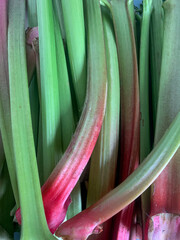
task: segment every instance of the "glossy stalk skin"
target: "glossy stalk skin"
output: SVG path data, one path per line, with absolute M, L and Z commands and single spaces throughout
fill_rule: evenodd
M 159 142 L 152 151 L 147 157 L 140 165 L 126 180 L 113 190 L 108 193 L 101 199 L 93 205 L 88 208 L 71 219 L 61 225 L 56 232 L 57 236 L 67 240 L 86 240 L 90 235 L 94 233 L 98 233 L 102 230 L 99 225 L 116 214 L 133 201 L 145 191 L 155 180 L 167 165 L 174 155 L 178 149 L 180 145 L 180 112 L 176 118 L 171 125 Z
M 50 232 L 47 225 L 44 212 L 39 180 L 38 173 L 35 151 L 33 136 L 30 108 L 28 87 L 27 68 L 26 63 L 25 40 L 24 26 L 25 18 L 25 2 L 20 0 L 15 1 L 9 1 L 9 17 L 8 40 L 9 77 L 10 81 L 10 104 L 11 108 L 12 130 L 13 143 L 15 156 L 15 163 L 17 175 L 21 209 L 22 209 L 22 227 L 21 240 L 26 239 L 55 239 Z
M 70 87 L 68 74 L 65 54 L 64 50 L 63 41 L 61 35 L 60 24 L 56 16 L 54 18 L 55 28 L 56 50 L 57 55 L 58 75 L 59 90 L 60 100 L 60 109 L 61 117 L 60 115 L 61 130 L 62 154 L 65 152 L 70 142 L 72 137 L 75 130 L 75 122 L 73 114 L 72 98 L 71 97 Z M 69 207 L 67 213 L 67 219 L 68 219 L 79 213 L 82 209 L 81 199 L 81 195 L 80 182 L 78 182 L 75 188 L 72 192 L 71 194 L 72 202 Z
M 89 22 L 88 29 L 89 46 L 88 65 L 88 78 L 87 91 L 85 105 L 79 123 L 67 149 L 48 179 L 42 187 L 42 194 L 46 217 L 50 231 L 54 233 L 57 228 L 64 219 L 70 200 L 69 196 L 77 182 L 91 155 L 97 140 L 102 124 L 105 112 L 107 92 L 107 79 L 104 42 L 102 25 L 100 11 L 99 2 L 98 0 L 94 0 L 89 3 L 96 7 L 94 9 L 88 7 L 88 11 L 90 11 L 92 27 Z M 94 14 L 98 14 L 98 24 L 93 21 L 92 17 Z M 20 220 L 20 213 L 19 211 L 15 214 L 19 222 Z
M 13 151 L 12 136 L 11 120 L 10 107 L 9 84 L 8 67 L 8 63 L 7 42 L 7 26 L 8 2 L 7 0 L 2 0 L 0 3 L 1 14 L 0 15 L 0 70 L 0 122 L 1 134 L 5 153 L 6 157 L 7 164 L 10 177 L 14 195 L 16 200 L 17 208 L 19 205 L 19 201 L 18 190 L 16 173 L 15 168 L 14 149 Z
M 139 71 L 140 94 L 140 117 L 141 115 L 140 122 L 140 159 L 141 163 L 144 160 L 151 150 L 151 137 L 150 135 L 152 132 L 150 116 L 150 92 L 149 85 L 150 87 L 149 70 L 149 51 L 150 47 L 149 43 L 150 33 L 150 24 L 151 16 L 153 9 L 153 0 L 144 0 L 143 3 L 143 12 L 141 24 L 140 50 Z M 149 212 L 150 204 L 150 190 L 148 189 L 141 197 L 142 208 L 143 222 L 144 223 L 145 223 L 147 216 L 146 212 Z
M 61 133 L 60 124 L 60 101 L 58 81 L 57 61 L 56 56 L 55 36 L 53 14 L 52 1 L 46 0 L 37 1 L 38 25 L 39 35 L 39 42 L 40 64 L 40 80 L 41 92 L 40 96 L 42 120 L 42 136 L 43 158 L 43 184 L 50 174 L 57 163 L 61 155 L 61 144 L 60 137 Z
M 180 9 L 180 2 L 177 0 L 167 0 L 163 5 L 165 13 L 164 26 L 164 36 L 162 58 L 159 98 L 157 116 L 155 136 L 155 145 L 158 143 L 163 134 L 171 123 L 180 109 L 179 93 L 180 89 L 180 71 L 178 62 L 180 61 L 180 44 L 179 40 L 180 32 L 180 17 L 179 13 Z M 151 210 L 150 215 L 152 216 L 156 215 L 160 213 L 168 213 L 180 215 L 180 189 L 177 187 L 180 182 L 179 168 L 180 150 L 178 150 L 170 163 L 164 170 L 158 178 L 151 187 Z
M 75 92 L 78 109 L 79 115 L 79 117 L 83 109 L 86 93 L 86 81 L 87 75 L 86 66 L 87 68 L 86 59 L 86 55 L 85 32 L 84 20 L 83 7 L 83 1 L 81 0 L 61 0 L 63 15 L 65 32 L 69 58 L 72 76 L 73 84 Z M 68 13 L 71 8 L 71 14 Z
M 119 141 L 119 129 L 120 107 L 120 87 L 119 72 L 117 50 L 115 41 L 115 37 L 112 22 L 109 12 L 103 8 L 102 11 L 102 16 L 103 24 L 106 55 L 107 68 L 108 84 L 107 101 L 105 117 L 103 123 L 99 137 L 91 157 L 90 173 L 88 186 L 87 205 L 88 207 L 94 203 L 115 187 L 115 181 L 117 160 Z M 110 239 L 111 221 L 109 221 L 103 225 L 103 232 L 99 235 L 93 236 L 93 240 L 98 239 Z
M 128 12 L 127 0 L 111 0 L 111 8 L 115 31 L 118 53 L 119 64 L 119 68 L 121 83 L 120 85 L 121 89 L 121 116 L 120 121 L 121 129 L 121 133 L 120 137 L 121 141 L 120 152 L 121 152 L 120 159 L 121 163 L 120 164 L 120 175 L 121 177 L 120 182 L 124 181 L 128 176 L 131 173 L 135 170 L 139 163 L 139 123 L 140 119 L 139 106 L 139 89 L 138 80 L 137 61 L 135 41 L 134 37 L 134 33 Z M 115 222 L 114 239 L 128 239 L 129 237 L 132 219 L 133 209 L 133 202 L 128 208 L 123 210 L 116 218 Z
M 153 9 L 151 17 L 150 28 L 150 66 L 151 72 L 152 90 L 152 94 L 153 120 L 154 130 L 155 132 L 156 118 L 157 113 L 158 97 L 159 93 L 160 75 L 161 71 L 162 51 L 163 44 L 164 24 L 164 15 L 162 6 L 163 2 L 162 0 L 153 0 Z

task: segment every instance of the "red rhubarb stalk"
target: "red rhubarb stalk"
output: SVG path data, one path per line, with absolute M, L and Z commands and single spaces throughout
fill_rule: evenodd
M 141 164 L 126 180 L 113 190 L 111 191 L 101 199 L 97 202 L 85 210 L 66 222 L 61 225 L 56 232 L 57 236 L 67 240 L 86 240 L 90 235 L 94 233 L 98 233 L 102 230 L 100 226 L 101 224 L 116 214 L 133 201 L 149 187 L 155 180 L 167 165 L 176 152 L 180 145 L 180 112 L 162 138 L 153 150 Z
M 97 14 L 98 25 L 95 21 L 92 21 L 92 26 L 88 25 L 88 55 L 88 78 L 86 98 L 84 107 L 78 126 L 66 151 L 63 156 L 42 188 L 42 194 L 46 217 L 51 232 L 54 233 L 57 228 L 64 219 L 68 205 L 69 205 L 70 201 L 69 195 L 76 184 L 92 153 L 100 131 L 105 111 L 107 90 L 107 80 L 105 56 L 105 49 L 104 44 L 102 22 L 100 12 L 99 0 L 93 0 L 86 4 L 90 7 L 87 7 L 89 14 L 93 15 Z M 20 223 L 20 212 L 18 209 L 16 216 Z M 96 6 L 93 11 L 92 6 Z
M 180 33 L 180 0 L 167 0 L 163 5 L 165 14 L 164 25 L 164 37 L 163 44 L 162 61 L 160 81 L 159 99 L 158 104 L 156 125 L 155 138 L 155 145 L 157 144 L 161 137 L 176 115 L 180 110 L 180 71 L 179 65 L 180 57 L 180 43 L 179 39 Z M 151 188 L 151 210 L 150 215 L 153 216 L 150 221 L 151 223 L 148 230 L 150 235 L 154 237 L 147 239 L 162 239 L 164 235 L 164 225 L 161 220 L 166 219 L 166 228 L 172 225 L 171 221 L 175 224 L 179 225 L 180 205 L 180 190 L 179 186 L 180 182 L 180 176 L 179 172 L 180 166 L 180 150 L 178 150 L 170 163 L 154 183 Z M 180 239 L 178 237 L 174 238 L 173 234 L 165 239 L 172 240 Z M 175 217 L 176 221 L 172 218 L 168 218 L 169 214 L 179 215 Z M 158 217 L 159 225 L 155 223 Z M 148 234 L 146 230 L 146 239 Z M 161 230 L 161 236 L 159 233 Z
M 120 82 L 121 90 L 121 115 L 120 120 L 121 132 L 120 136 L 121 142 L 120 150 L 121 148 L 120 163 L 121 168 L 120 171 L 120 182 L 124 181 L 128 176 L 129 174 L 133 172 L 138 165 L 139 161 L 139 117 L 139 91 L 138 80 L 137 63 L 136 50 L 133 27 L 131 23 L 130 17 L 128 13 L 128 6 L 126 0 L 111 0 L 111 9 L 114 23 L 116 38 L 118 53 L 119 63 L 119 67 L 121 83 Z M 133 208 L 134 204 L 132 204 L 122 211 L 116 218 L 115 222 L 115 226 L 114 239 L 129 239 L 130 230 L 132 221 Z

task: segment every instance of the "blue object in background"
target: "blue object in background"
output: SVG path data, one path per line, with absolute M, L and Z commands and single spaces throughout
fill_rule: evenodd
M 142 0 L 134 0 L 134 3 L 138 8 L 142 2 Z
M 15 232 L 14 235 L 14 240 L 20 240 L 20 233 L 19 232 Z

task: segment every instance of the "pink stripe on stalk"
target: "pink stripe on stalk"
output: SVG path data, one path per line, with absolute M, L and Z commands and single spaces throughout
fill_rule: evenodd
M 105 56 L 102 23 L 96 32 L 96 35 L 93 30 L 89 36 L 90 40 L 89 41 L 88 57 L 89 65 L 88 63 L 87 90 L 86 99 L 81 117 L 78 126 L 66 151 L 48 179 L 42 187 L 42 194 L 45 212 L 48 225 L 53 234 L 63 220 L 65 216 L 67 208 L 70 203 L 69 195 L 76 184 L 89 159 L 91 155 L 98 137 L 102 124 L 106 106 L 107 86 L 107 80 Z M 16 213 L 16 217 L 19 223 L 21 221 L 20 208 Z M 100 5 L 98 1 L 92 4 Z M 100 8 L 96 9 L 100 13 Z M 95 22 L 94 24 L 97 28 L 96 23 Z M 100 22 L 101 18 L 99 18 Z
M 91 84 L 91 81 L 89 81 L 88 86 L 86 103 L 79 123 L 77 128 L 68 148 L 62 158 L 59 162 L 46 182 L 42 187 L 42 194 L 46 217 L 49 228 L 53 234 L 57 228 L 64 219 L 66 212 L 67 208 L 70 203 L 69 195 L 76 184 L 90 157 L 93 150 L 99 134 L 101 127 L 104 115 L 106 98 L 106 82 L 103 83 L 101 87 L 101 91 L 98 92 L 99 89 Z M 18 209 L 16 213 L 16 217 L 19 223 L 21 223 L 20 209 Z M 97 93 L 97 98 L 92 96 Z
M 61 225 L 56 232 L 57 236 L 68 240 L 72 239 L 79 240 L 85 240 L 92 234 L 98 232 L 100 225 L 116 214 L 132 202 L 150 186 L 159 175 L 169 162 L 179 147 L 180 143 L 180 112 L 171 126 L 171 127 L 162 138 L 158 144 L 142 163 L 140 165 L 126 180 L 113 190 L 111 191 L 96 203 L 91 206 L 71 219 Z

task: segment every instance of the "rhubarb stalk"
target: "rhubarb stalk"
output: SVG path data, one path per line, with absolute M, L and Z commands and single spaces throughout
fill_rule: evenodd
M 121 165 L 120 174 L 120 182 L 124 181 L 128 176 L 131 173 L 135 170 L 139 163 L 139 92 L 138 79 L 137 64 L 136 49 L 135 44 L 134 33 L 128 12 L 127 0 L 111 0 L 111 8 L 115 31 L 118 53 L 119 64 L 119 68 L 121 83 L 120 85 L 121 89 L 121 115 L 120 119 L 121 131 L 120 137 L 121 141 L 120 152 L 120 167 Z M 128 208 L 123 210 L 116 218 L 115 223 L 114 239 L 129 239 L 130 230 L 131 226 L 133 210 L 133 202 Z
M 88 80 L 85 104 L 79 123 L 68 147 L 66 151 L 61 159 L 42 188 L 42 194 L 46 216 L 46 217 L 50 230 L 54 233 L 57 228 L 64 219 L 70 201 L 69 196 L 72 190 L 76 184 L 89 159 L 91 155 L 98 137 L 102 124 L 106 106 L 107 84 L 107 79 L 104 42 L 102 24 L 99 2 L 98 0 L 93 0 L 87 3 L 92 7 L 87 7 L 88 13 L 91 17 L 91 23 L 88 24 L 88 42 L 89 46 L 88 50 Z M 20 220 L 20 213 L 19 211 L 15 214 L 19 222 Z M 95 15 L 97 17 L 97 21 L 93 21 Z
M 52 1 L 46 0 L 37 1 L 38 25 L 39 35 L 39 42 L 40 64 L 40 82 L 41 92 L 40 97 L 42 120 L 42 136 L 43 158 L 43 183 L 48 178 L 53 169 L 57 163 L 61 155 L 61 144 L 60 137 L 61 133 L 60 124 L 60 100 L 58 82 L 57 62 L 56 55 L 55 37 L 54 26 L 53 14 Z
M 180 32 L 180 2 L 177 0 L 166 0 L 163 5 L 165 13 L 164 26 L 164 35 L 162 57 L 161 75 L 160 79 L 159 98 L 158 105 L 156 126 L 155 137 L 155 145 L 157 144 L 165 131 L 173 120 L 176 115 L 180 110 L 180 100 L 179 96 L 180 88 L 180 70 L 179 66 L 180 56 L 180 44 L 179 40 Z M 151 210 L 150 215 L 153 216 L 151 220 L 151 224 L 149 227 L 149 234 L 153 236 L 152 240 L 153 239 L 157 239 L 157 235 L 161 239 L 164 235 L 163 227 L 165 226 L 161 225 L 163 217 L 167 220 L 167 226 L 171 225 L 171 220 L 175 223 L 179 224 L 180 204 L 180 189 L 178 186 L 180 182 L 179 167 L 180 151 L 178 150 L 170 163 L 164 170 L 158 178 L 153 184 L 151 188 Z M 178 215 L 175 222 L 172 218 L 168 218 L 167 214 L 173 214 Z M 155 224 L 156 218 L 153 218 L 159 213 L 158 217 L 159 225 Z M 177 235 L 175 238 L 173 234 L 167 238 L 170 239 L 179 239 Z M 150 227 L 154 225 L 154 228 Z
M 102 15 L 104 34 L 106 54 L 108 85 L 107 100 L 106 111 L 103 123 L 99 137 L 91 157 L 90 173 L 88 186 L 87 205 L 88 207 L 94 203 L 115 187 L 115 181 L 117 161 L 118 150 L 119 142 L 119 129 L 120 107 L 120 87 L 119 76 L 118 61 L 117 50 L 115 41 L 115 37 L 113 29 L 112 21 L 109 14 L 108 9 L 102 8 Z M 92 239 L 110 239 L 111 221 L 109 221 L 103 225 L 103 232 Z
M 12 140 L 11 116 L 10 111 L 10 105 L 9 86 L 8 65 L 7 41 L 7 25 L 8 27 L 7 21 L 8 1 L 6 0 L 2 0 L 0 3 L 1 14 L 0 15 L 0 70 L 0 122 L 0 126 L 3 144 L 6 157 L 7 164 L 10 177 L 13 190 L 17 206 L 18 208 L 19 204 L 19 201 L 18 190 L 16 174 L 15 167 L 14 158 L 14 154 Z
M 99 233 L 102 229 L 100 225 L 108 219 L 117 213 L 133 201 L 149 187 L 155 180 L 167 165 L 178 149 L 180 145 L 180 113 L 179 113 L 169 128 L 155 147 L 152 151 L 147 157 L 140 165 L 126 180 L 113 190 L 108 193 L 104 197 L 94 204 L 71 219 L 61 225 L 56 232 L 57 236 L 67 240 L 73 239 L 80 240 L 86 240 L 91 234 L 95 233 Z
M 64 26 L 66 37 L 68 52 L 71 70 L 72 75 L 73 85 L 75 92 L 79 116 L 80 116 L 81 112 L 82 112 L 85 99 L 86 91 L 86 80 L 87 76 L 86 65 L 86 55 L 85 32 L 84 20 L 83 5 L 83 1 L 81 0 L 62 0 L 61 2 L 62 6 L 62 10 L 64 22 Z M 69 14 L 69 9 L 71 9 L 71 14 Z
M 21 240 L 26 239 L 55 239 L 51 234 L 48 228 L 44 212 L 39 180 L 34 144 L 30 109 L 27 74 L 25 47 L 25 33 L 24 29 L 25 15 L 25 1 L 18 0 L 16 1 L 9 1 L 9 17 L 8 40 L 9 73 L 10 85 L 10 99 L 12 126 L 12 136 L 15 158 L 15 163 L 17 175 L 18 185 L 22 215 L 22 227 Z

